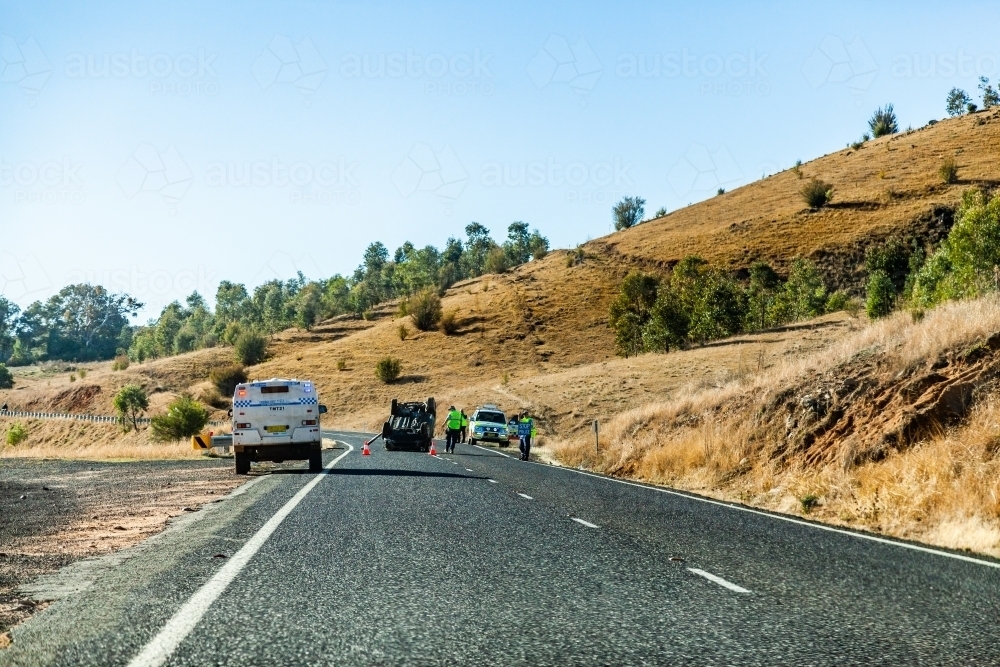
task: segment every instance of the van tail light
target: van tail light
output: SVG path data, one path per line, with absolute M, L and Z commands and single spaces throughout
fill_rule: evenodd
M 305 426 L 312 426 L 317 424 L 317 420 L 302 420 L 302 425 Z
M 237 423 L 236 426 L 237 429 L 249 429 L 251 428 L 251 424 L 249 423 Z

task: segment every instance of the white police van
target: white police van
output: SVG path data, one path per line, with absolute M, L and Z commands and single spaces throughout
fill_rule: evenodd
M 322 467 L 320 415 L 326 413 L 326 406 L 320 405 L 317 390 L 311 381 L 276 379 L 239 384 L 234 391 L 232 419 L 236 474 L 248 474 L 252 462 L 270 461 L 279 463 L 285 460 L 309 460 L 309 471 L 320 472 Z

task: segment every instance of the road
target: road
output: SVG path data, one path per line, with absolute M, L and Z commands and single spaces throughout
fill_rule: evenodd
M 97 561 L 79 563 L 37 584 L 35 594 L 58 600 L 13 633 L 14 645 L 0 654 L 0 665 L 388 665 L 392 664 L 603 665 L 722 664 L 746 665 L 947 664 L 1000 664 L 1000 569 L 997 562 L 876 540 L 719 503 L 517 459 L 461 444 L 454 455 L 387 452 L 377 443 L 370 457 L 361 457 L 360 434 L 330 433 L 342 445 L 325 453 L 326 470 L 320 476 L 291 468 L 259 477 L 230 496 L 174 523 L 167 531 L 132 550 Z

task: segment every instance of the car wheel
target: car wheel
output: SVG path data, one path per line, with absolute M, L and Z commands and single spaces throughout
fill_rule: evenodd
M 249 454 L 245 453 L 237 452 L 234 457 L 235 459 L 235 471 L 237 475 L 245 475 L 249 473 L 250 469 L 250 463 Z
M 309 471 L 316 473 L 321 472 L 323 468 L 322 461 L 322 455 L 321 451 L 317 451 L 313 452 L 310 452 L 309 463 Z

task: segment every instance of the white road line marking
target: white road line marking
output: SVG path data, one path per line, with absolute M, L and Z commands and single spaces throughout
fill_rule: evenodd
M 599 528 L 599 526 L 584 520 L 574 517 L 569 517 L 574 521 L 589 528 L 595 529 Z
M 326 466 L 324 471 L 318 474 L 292 497 L 281 509 L 226 562 L 214 576 L 193 594 L 189 600 L 175 613 L 161 630 L 143 649 L 139 654 L 128 663 L 128 667 L 158 667 L 166 661 L 186 637 L 198 624 L 211 605 L 226 589 L 284 520 L 306 496 L 326 475 L 325 470 L 331 469 L 354 449 L 351 445 L 347 445 L 350 449 L 337 457 Z
M 751 591 L 730 582 L 722 578 L 700 569 L 694 568 L 686 568 L 691 572 L 707 579 L 717 584 L 735 592 L 742 593 L 750 593 Z
M 492 483 L 496 484 L 498 483 L 497 481 L 492 479 L 488 479 L 489 482 Z
M 534 499 L 530 496 L 526 494 L 518 492 L 517 495 L 525 499 L 529 500 L 533 500 Z
M 473 470 L 471 469 L 466 468 L 465 470 L 469 472 L 473 472 Z
M 506 458 L 512 458 L 512 457 L 501 452 L 476 445 L 472 445 L 475 447 L 485 451 L 499 455 Z
M 815 529 L 831 532 L 893 546 L 949 558 L 980 565 L 1000 569 L 1000 563 L 992 562 L 958 554 L 951 553 L 928 547 L 890 540 L 872 535 L 845 530 L 830 526 L 807 522 L 790 517 L 774 514 L 750 508 L 663 488 L 653 487 L 637 483 L 596 474 L 567 467 L 552 465 L 545 468 L 552 470 L 560 470 L 608 481 L 675 496 L 691 500 L 758 515 L 775 520 L 779 520 Z

